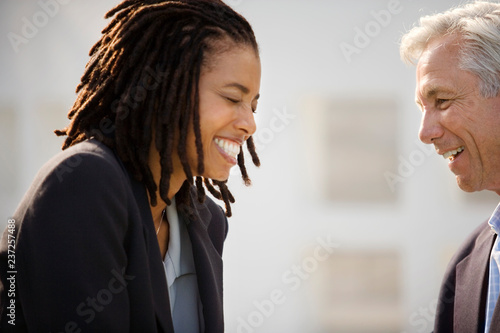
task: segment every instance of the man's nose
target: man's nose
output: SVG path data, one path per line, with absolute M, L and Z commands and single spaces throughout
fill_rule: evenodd
M 427 110 L 423 110 L 420 128 L 419 133 L 419 139 L 424 143 L 429 144 L 433 144 L 434 140 L 441 137 L 444 133 L 444 132 L 439 120 L 439 116 L 437 112 Z

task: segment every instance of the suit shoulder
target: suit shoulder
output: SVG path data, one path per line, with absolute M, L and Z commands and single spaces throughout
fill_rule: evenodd
M 56 155 L 45 164 L 38 173 L 44 175 L 53 174 L 61 182 L 66 178 L 75 173 L 80 176 L 84 176 L 86 171 L 95 170 L 100 170 L 94 175 L 97 177 L 109 176 L 122 174 L 124 170 L 119 161 L 111 149 L 101 143 L 94 140 L 90 140 L 78 144 L 67 149 Z
M 476 246 L 484 237 L 488 237 L 491 232 L 491 228 L 486 220 L 473 230 L 468 236 L 462 243 L 458 249 L 449 264 L 455 264 L 459 262 L 473 251 Z
M 99 201 L 101 197 L 110 195 L 117 196 L 122 196 L 129 180 L 126 172 L 111 149 L 96 141 L 91 140 L 80 143 L 61 152 L 56 155 L 41 167 L 17 208 L 16 212 L 24 211 L 29 206 L 36 202 L 55 201 L 65 202 L 72 199 L 76 202 L 82 201 L 83 196 L 87 200 Z
M 61 189 L 74 187 L 85 188 L 87 187 L 95 189 L 103 187 L 117 186 L 126 182 L 128 178 L 126 170 L 112 150 L 103 144 L 94 140 L 89 140 L 75 145 L 57 154 L 42 166 L 35 177 L 28 192 L 37 191 L 44 188 L 56 186 Z

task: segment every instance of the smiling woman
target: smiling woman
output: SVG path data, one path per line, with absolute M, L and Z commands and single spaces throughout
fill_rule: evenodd
M 19 206 L 0 243 L 0 331 L 5 332 L 49 331 L 136 332 L 224 332 L 222 297 L 222 251 L 233 198 L 226 185 L 230 169 L 238 163 L 245 183 L 250 184 L 244 161 L 243 145 L 247 146 L 254 164 L 260 165 L 251 137 L 257 128 L 253 118 L 259 96 L 261 70 L 257 44 L 252 29 L 246 20 L 219 0 L 147 1 L 125 0 L 106 15 L 112 20 L 90 52 L 91 57 L 77 90 L 79 96 L 69 113 L 70 125 L 55 133 L 67 136 L 62 151 L 42 168 Z M 16 293 L 8 293 L 12 261 L 9 246 L 13 239 L 16 243 L 15 269 Z M 225 203 L 226 213 L 205 194 L 205 188 Z M 12 310 L 14 305 L 16 320 L 11 319 Z
M 238 47 L 226 52 L 215 59 L 211 69 L 202 73 L 199 84 L 200 94 L 200 117 L 202 141 L 206 143 L 204 154 L 205 167 L 204 176 L 211 179 L 224 180 L 229 177 L 230 168 L 237 163 L 236 157 L 240 153 L 240 148 L 256 130 L 253 114 L 257 107 L 257 101 L 259 97 L 260 75 L 260 62 L 254 51 L 248 47 L 242 48 Z M 195 153 L 189 151 L 194 162 Z

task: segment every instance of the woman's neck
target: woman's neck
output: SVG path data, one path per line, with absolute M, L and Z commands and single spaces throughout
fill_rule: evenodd
M 153 219 L 155 221 L 155 225 L 161 220 L 162 212 L 166 207 L 166 203 L 160 195 L 160 190 L 161 168 L 160 155 L 154 144 L 154 140 L 152 140 L 149 151 L 148 164 L 153 176 L 153 178 L 158 187 L 156 192 L 157 204 L 156 206 L 150 206 Z M 170 177 L 167 197 L 170 201 L 179 191 L 186 179 L 186 176 L 183 170 L 182 165 L 176 153 L 172 154 L 173 172 Z

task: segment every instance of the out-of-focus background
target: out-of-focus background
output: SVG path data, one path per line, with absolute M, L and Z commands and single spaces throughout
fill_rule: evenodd
M 230 181 L 236 199 L 225 249 L 225 315 L 227 332 L 356 333 L 431 332 L 440 281 L 449 258 L 467 234 L 490 215 L 499 199 L 492 193 L 464 194 L 458 188 L 445 160 L 417 140 L 420 115 L 414 101 L 415 69 L 402 64 L 399 58 L 398 43 L 401 35 L 423 15 L 435 13 L 459 4 L 458 0 L 341 0 L 227 0 L 228 4 L 244 15 L 253 26 L 260 45 L 263 70 L 260 103 L 256 117 L 258 128 L 255 138 L 262 162 L 262 168 L 250 168 L 254 185 L 246 189 L 235 170 Z M 119 1 L 47 0 L 32 1 L 1 0 L 0 10 L 0 228 L 4 227 L 40 166 L 60 150 L 62 139 L 52 134 L 53 129 L 65 127 L 67 111 L 75 99 L 74 91 L 88 59 L 88 50 L 98 39 L 105 24 L 104 13 Z

